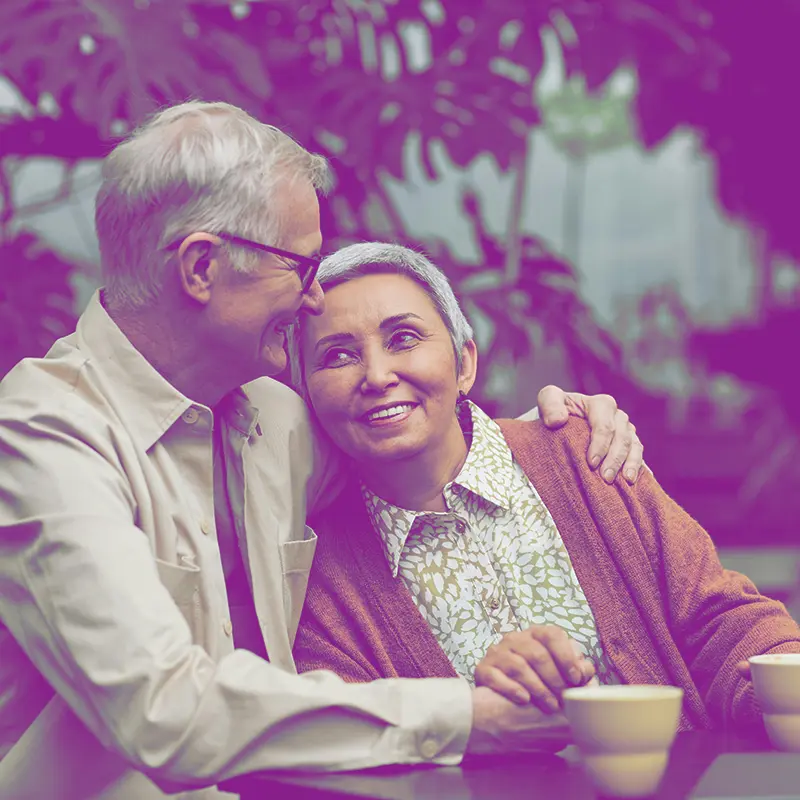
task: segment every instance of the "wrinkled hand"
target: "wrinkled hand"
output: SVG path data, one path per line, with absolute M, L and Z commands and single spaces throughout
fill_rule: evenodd
M 627 414 L 618 408 L 616 401 L 612 396 L 604 394 L 589 396 L 579 393 L 567 393 L 558 387 L 550 385 L 542 389 L 537 398 L 541 419 L 547 427 L 558 428 L 566 423 L 570 415 L 587 419 L 591 430 L 591 439 L 587 457 L 591 469 L 598 468 L 606 483 L 612 483 L 622 468 L 627 482 L 634 484 L 643 466 L 643 446 Z
M 506 634 L 498 644 L 491 646 L 475 670 L 475 683 L 492 689 L 518 705 L 534 704 L 538 709 L 546 714 L 553 714 L 561 709 L 561 692 L 567 687 L 584 685 L 596 675 L 593 665 L 583 654 L 579 646 L 560 627 L 552 625 L 536 625 L 525 630 Z
M 569 744 L 571 740 L 569 725 L 563 714 L 544 714 L 533 705 L 518 706 L 486 687 L 478 687 L 473 690 L 473 722 L 466 753 L 476 755 L 522 751 L 557 752 Z

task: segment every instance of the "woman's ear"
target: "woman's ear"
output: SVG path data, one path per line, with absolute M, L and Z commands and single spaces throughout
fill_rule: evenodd
M 466 342 L 461 351 L 462 358 L 461 368 L 457 380 L 458 389 L 465 394 L 468 394 L 475 382 L 477 374 L 477 348 L 474 340 L 471 339 Z

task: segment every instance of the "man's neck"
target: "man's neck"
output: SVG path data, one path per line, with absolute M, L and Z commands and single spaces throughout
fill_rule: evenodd
M 212 408 L 236 386 L 223 386 L 212 381 L 220 376 L 220 371 L 205 363 L 196 343 L 186 334 L 192 326 L 182 324 L 180 319 L 161 310 L 152 311 L 140 310 L 133 312 L 120 308 L 106 307 L 107 312 L 135 349 L 176 389 L 192 401 Z
M 415 511 L 447 511 L 443 493 L 444 487 L 457 477 L 465 462 L 468 454 L 468 447 L 456 417 L 444 440 L 434 446 L 427 448 L 417 456 L 402 460 L 367 464 L 361 472 L 361 479 L 365 486 L 376 495 L 398 507 Z

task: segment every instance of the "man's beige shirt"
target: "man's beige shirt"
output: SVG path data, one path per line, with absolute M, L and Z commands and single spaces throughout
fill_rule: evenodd
M 469 686 L 462 680 L 388 680 L 359 685 L 346 684 L 328 671 L 296 676 L 291 651 L 315 547 L 315 533 L 305 525 L 306 489 L 312 505 L 322 493 L 335 464 L 314 441 L 305 407 L 298 396 L 274 380 L 262 379 L 246 386 L 226 408 L 222 435 L 239 437 L 240 463 L 227 466 L 241 477 L 240 502 L 231 499 L 253 588 L 256 611 L 271 663 L 235 647 L 215 526 L 211 411 L 178 393 L 130 344 L 94 296 L 74 334 L 58 342 L 45 359 L 22 361 L 0 385 L 0 800 L 80 800 L 95 798 L 150 800 L 179 785 L 204 786 L 255 770 L 297 768 L 340 770 L 390 763 L 459 762 L 472 724 Z M 211 788 L 184 794 L 193 798 L 222 796 Z

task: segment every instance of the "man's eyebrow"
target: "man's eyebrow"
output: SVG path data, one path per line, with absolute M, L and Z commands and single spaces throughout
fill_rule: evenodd
M 410 312 L 408 313 L 395 315 L 385 318 L 380 324 L 380 328 L 384 330 L 392 328 L 405 321 L 412 320 L 423 322 L 424 320 L 416 314 Z

